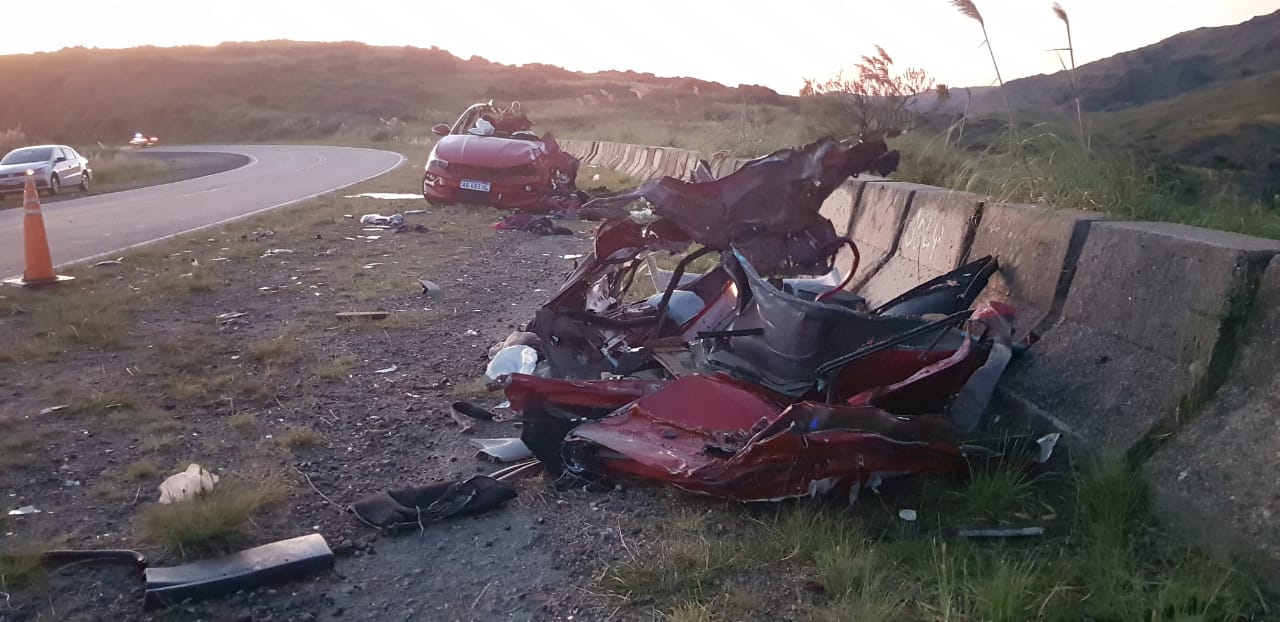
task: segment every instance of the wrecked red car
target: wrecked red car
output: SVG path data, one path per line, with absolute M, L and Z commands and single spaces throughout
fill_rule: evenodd
M 436 125 L 432 131 L 442 137 L 431 151 L 425 170 L 422 185 L 424 198 L 433 205 L 460 203 L 532 211 L 550 211 L 556 207 L 555 197 L 573 194 L 579 161 L 562 150 L 550 134 L 539 136 L 532 131 L 532 122 L 520 112 L 518 102 L 503 110 L 490 103 L 476 103 L 468 108 L 451 127 L 444 124 Z
M 979 257 L 875 307 L 847 286 L 860 260 L 856 242 L 840 235 L 820 210 L 823 201 L 848 177 L 871 171 L 884 175 L 896 168 L 898 154 L 873 137 L 853 143 L 828 139 L 758 157 L 723 178 L 661 179 L 587 202 L 578 212 L 603 219 L 592 250 L 524 329 L 537 335 L 538 363 L 522 372 L 497 377 L 521 423 L 520 441 L 548 472 L 562 479 L 606 484 L 617 479 L 645 480 L 723 499 L 761 501 L 832 494 L 849 498 L 889 477 L 912 474 L 962 474 L 973 459 L 1000 459 L 1023 465 L 1044 462 L 1057 437 L 1046 436 L 1027 446 L 1035 454 L 984 445 L 976 434 L 1014 351 L 1016 310 L 999 302 L 977 302 L 999 264 L 994 256 Z M 720 264 L 700 274 L 685 273 L 695 260 L 717 252 Z M 655 218 L 644 223 L 631 218 L 630 203 L 643 198 Z M 684 254 L 670 272 L 649 260 L 663 252 Z M 647 299 L 632 289 L 643 270 L 654 280 Z M 843 277 L 834 260 L 846 248 L 853 260 Z

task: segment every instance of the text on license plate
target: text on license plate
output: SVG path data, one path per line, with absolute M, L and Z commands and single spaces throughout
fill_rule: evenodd
M 470 180 L 462 180 L 459 186 L 463 189 L 485 192 L 490 192 L 490 182 Z

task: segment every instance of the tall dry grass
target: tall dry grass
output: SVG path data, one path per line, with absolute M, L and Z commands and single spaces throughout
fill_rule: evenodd
M 1017 127 L 1012 107 L 1008 98 L 1007 90 L 999 67 L 983 17 L 975 4 L 972 0 L 951 0 L 951 4 L 963 15 L 977 22 L 980 26 L 984 38 L 983 43 L 989 53 L 993 67 L 995 71 L 998 84 L 1007 111 L 1011 150 L 1016 151 L 1019 143 Z

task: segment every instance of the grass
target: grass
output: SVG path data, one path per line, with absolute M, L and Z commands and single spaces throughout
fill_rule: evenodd
M 1269 605 L 1249 577 L 1180 544 L 1152 522 L 1145 508 L 1146 490 L 1140 477 L 1121 463 L 1108 461 L 1056 478 L 1015 477 L 1004 472 L 979 473 L 951 497 L 920 491 L 860 500 L 853 511 L 806 502 L 760 511 L 723 507 L 685 509 L 672 518 L 648 547 L 630 546 L 635 552 L 606 572 L 600 586 L 632 606 L 666 611 L 670 619 L 703 614 L 709 619 L 762 619 L 784 607 L 795 607 L 797 618 L 825 620 L 1240 620 L 1263 615 Z M 972 520 L 971 515 L 1000 511 L 1011 521 L 1020 506 L 1037 504 L 1054 507 L 1046 537 L 1021 541 L 970 541 L 949 536 L 951 525 Z M 921 507 L 920 531 L 903 531 L 896 507 Z M 758 600 L 724 598 L 744 590 L 774 594 Z
M 152 461 L 145 460 L 133 462 L 126 467 L 124 475 L 127 480 L 136 482 L 149 480 L 157 477 L 160 473 L 159 467 Z
M 291 449 L 302 449 L 311 447 L 317 444 L 323 440 L 323 436 L 314 430 L 308 427 L 291 427 L 283 433 L 279 435 L 275 439 L 279 445 Z
M 1172 169 L 1155 165 L 1120 148 L 1087 147 L 1076 138 L 1064 138 L 1053 128 L 1041 127 L 1039 133 L 1022 141 L 1020 155 L 1013 155 L 1003 148 L 992 146 L 963 149 L 956 147 L 949 136 L 925 131 L 903 135 L 892 143 L 903 155 L 901 166 L 894 178 L 988 195 L 998 201 L 1035 202 L 1054 208 L 1076 208 L 1108 213 L 1120 219 L 1172 222 L 1280 239 L 1280 210 L 1274 205 L 1240 195 L 1228 187 L 1214 191 L 1189 187 L 1185 176 Z
M 0 553 L 0 592 L 7 592 L 10 588 L 27 586 L 42 580 L 46 573 L 40 551 L 29 551 Z
M 348 355 L 343 355 L 328 359 L 315 367 L 313 373 L 316 378 L 326 381 L 345 381 L 349 379 L 352 371 L 363 362 L 359 357 Z
M 239 413 L 227 417 L 227 425 L 241 434 L 248 434 L 255 430 L 257 426 L 257 419 L 255 415 L 248 413 Z
M 287 489 L 284 480 L 274 474 L 260 477 L 223 477 L 213 490 L 190 501 L 170 504 L 153 504 L 144 508 L 140 516 L 137 534 L 140 540 L 160 545 L 183 556 L 220 552 L 234 546 L 245 535 L 254 515 L 287 498 Z

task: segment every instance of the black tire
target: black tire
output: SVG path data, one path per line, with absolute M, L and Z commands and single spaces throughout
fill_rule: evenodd
M 57 196 L 61 191 L 61 181 L 57 175 L 53 175 L 50 179 L 49 187 L 48 192 L 49 196 Z
M 90 189 L 91 180 L 88 174 L 82 172 L 79 187 L 81 191 L 87 193 Z

